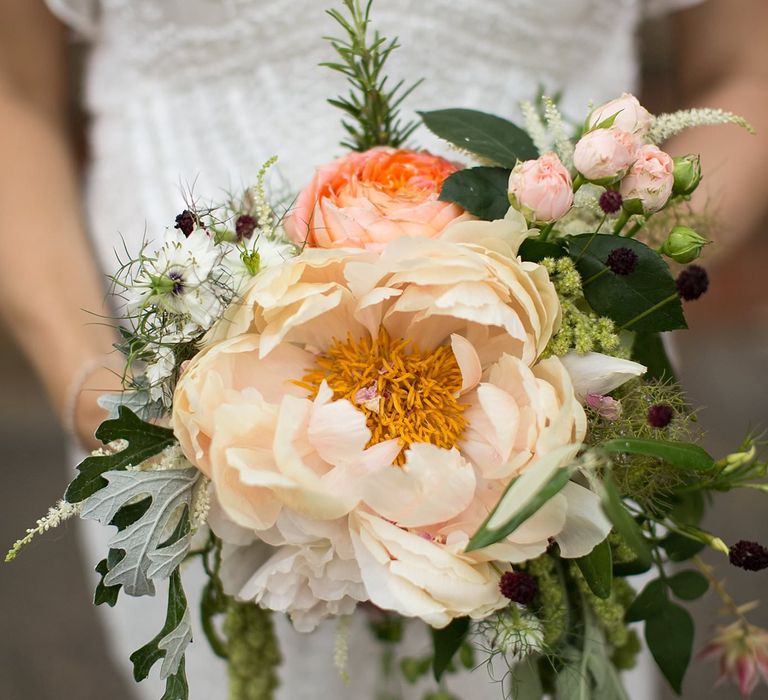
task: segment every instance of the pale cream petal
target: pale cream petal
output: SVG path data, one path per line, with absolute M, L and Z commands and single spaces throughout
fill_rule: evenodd
M 593 548 L 607 537 L 611 529 L 611 524 L 603 512 L 599 497 L 588 489 L 573 482 L 569 482 L 562 492 L 567 501 L 567 515 L 563 529 L 555 538 L 560 548 L 561 557 L 570 558 L 576 558 L 585 556 L 591 552 Z
M 645 373 L 646 367 L 636 362 L 594 352 L 580 354 L 572 351 L 560 358 L 571 377 L 577 396 L 582 400 L 591 393 L 604 395 L 628 381 Z
M 453 353 L 462 375 L 462 386 L 456 395 L 460 396 L 472 389 L 479 383 L 482 373 L 482 369 L 478 355 L 474 347 L 467 339 L 460 335 L 456 334 L 451 334 L 451 345 Z

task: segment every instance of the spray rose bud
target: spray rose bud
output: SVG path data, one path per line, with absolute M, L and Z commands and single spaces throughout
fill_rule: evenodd
M 677 262 L 683 264 L 689 263 L 698 258 L 703 247 L 710 242 L 692 229 L 684 226 L 675 226 L 671 231 L 668 237 L 659 249 L 660 252 Z
M 626 205 L 631 207 L 636 204 L 643 214 L 648 214 L 658 211 L 664 207 L 672 193 L 674 179 L 673 174 L 673 161 L 669 155 L 654 145 L 648 144 L 638 149 L 637 158 L 622 181 L 620 187 L 620 192 Z M 633 210 L 631 213 L 640 213 Z
M 574 165 L 579 173 L 587 180 L 603 185 L 609 185 L 623 177 L 636 158 L 636 148 L 631 133 L 615 127 L 604 129 L 597 129 L 586 134 L 576 144 L 574 152 Z
M 674 180 L 673 189 L 673 193 L 677 195 L 689 195 L 693 193 L 700 183 L 702 176 L 700 157 L 694 154 L 685 156 L 673 158 L 673 174 Z
M 570 175 L 556 154 L 549 152 L 536 159 L 517 163 L 509 176 L 509 202 L 524 215 L 528 221 L 547 223 L 557 220 L 569 211 L 573 202 L 573 187 Z
M 638 145 L 642 143 L 649 131 L 654 118 L 639 102 L 635 96 L 625 92 L 621 97 L 612 100 L 594 109 L 588 118 L 587 123 L 588 129 L 593 129 L 610 117 L 616 115 L 611 126 L 618 128 L 631 134 L 638 141 Z

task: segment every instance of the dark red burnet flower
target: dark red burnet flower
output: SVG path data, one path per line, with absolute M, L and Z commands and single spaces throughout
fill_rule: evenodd
M 194 230 L 197 222 L 196 216 L 189 210 L 185 209 L 183 212 L 175 217 L 175 224 L 174 228 L 181 230 L 185 237 L 189 237 Z
M 648 409 L 647 416 L 647 421 L 652 427 L 660 429 L 668 426 L 671 422 L 674 416 L 674 409 L 669 404 L 655 404 Z
M 706 270 L 700 266 L 696 265 L 690 265 L 679 273 L 675 283 L 679 296 L 686 301 L 691 301 L 697 299 L 708 290 L 709 280 Z
M 605 214 L 613 214 L 617 212 L 621 209 L 623 202 L 623 198 L 619 191 L 613 190 L 606 190 L 601 195 L 599 199 L 599 206 Z
M 235 224 L 235 231 L 238 242 L 240 242 L 251 237 L 258 224 L 257 218 L 247 214 L 244 214 L 237 217 Z
M 538 582 L 534 577 L 527 573 L 519 571 L 509 571 L 502 574 L 499 584 L 499 587 L 502 594 L 513 602 L 523 605 L 528 605 L 532 603 L 538 593 Z
M 740 568 L 750 571 L 759 571 L 768 568 L 768 549 L 756 542 L 740 540 L 729 548 L 729 560 L 731 564 Z
M 619 247 L 612 250 L 608 255 L 605 264 L 614 274 L 625 276 L 630 274 L 636 269 L 638 262 L 638 255 L 632 250 L 626 247 Z

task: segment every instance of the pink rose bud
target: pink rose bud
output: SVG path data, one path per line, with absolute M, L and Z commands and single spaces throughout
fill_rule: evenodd
M 644 214 L 652 213 L 660 210 L 665 206 L 672 192 L 674 181 L 674 165 L 671 157 L 656 146 L 648 144 L 637 150 L 637 158 L 620 185 L 620 192 L 626 205 L 629 200 L 638 200 Z
M 599 415 L 603 418 L 610 421 L 614 421 L 619 419 L 622 413 L 622 406 L 620 402 L 612 397 L 593 393 L 589 393 L 585 398 L 585 404 L 594 410 Z
M 650 129 L 654 117 L 642 106 L 634 95 L 625 92 L 621 97 L 610 101 L 594 109 L 588 118 L 587 125 L 589 129 L 594 129 L 598 124 L 616 114 L 613 126 L 631 134 L 639 145 L 643 142 Z
M 586 179 L 599 184 L 608 185 L 623 177 L 635 160 L 637 151 L 631 134 L 616 127 L 605 129 L 597 129 L 586 134 L 580 139 L 576 145 L 574 153 L 574 164 L 578 172 Z
M 509 179 L 509 202 L 530 221 L 546 223 L 559 219 L 569 211 L 573 202 L 573 187 L 570 175 L 555 153 L 550 152 L 543 155 L 537 159 L 519 162 L 513 170 Z

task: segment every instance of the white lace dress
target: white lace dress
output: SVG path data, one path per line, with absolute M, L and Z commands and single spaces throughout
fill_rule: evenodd
M 112 272 L 121 238 L 135 251 L 144 237 L 160 234 L 184 205 L 182 193 L 191 188 L 202 201 L 220 199 L 224 193 L 251 183 L 261 163 L 276 153 L 280 178 L 295 191 L 303 186 L 315 166 L 341 153 L 339 115 L 325 100 L 344 89 L 341 79 L 316 65 L 333 55 L 321 37 L 337 30 L 323 10 L 332 0 L 48 0 L 52 9 L 92 44 L 86 79 L 85 105 L 90 116 L 90 157 L 85 194 L 88 223 L 103 269 Z M 563 105 L 567 114 L 581 116 L 590 100 L 599 103 L 635 86 L 637 69 L 633 35 L 643 13 L 688 4 L 696 0 L 656 0 L 652 8 L 642 0 L 379 0 L 374 7 L 374 20 L 387 36 L 399 35 L 402 46 L 394 55 L 391 68 L 396 77 L 428 78 L 408 102 L 412 109 L 470 106 L 514 118 L 518 100 L 534 96 L 541 85 L 551 94 L 564 88 Z M 296 634 L 283 619 L 278 620 L 283 654 L 281 700 L 373 698 L 379 653 L 360 621 L 353 626 L 350 642 L 350 683 L 343 684 L 333 667 L 333 623 L 309 637 Z M 129 669 L 128 655 L 156 634 L 165 611 L 161 593 L 155 601 L 124 599 L 103 617 L 119 668 Z M 193 700 L 223 700 L 226 696 L 225 668 L 209 653 L 199 629 L 186 661 Z M 475 700 L 502 698 L 501 689 L 480 669 L 451 685 L 458 697 Z M 87 531 L 87 553 L 93 564 L 106 552 L 106 532 Z M 637 674 L 630 683 L 632 698 L 650 697 L 651 674 Z M 151 679 L 136 687 L 137 698 L 159 699 L 161 683 Z M 425 146 L 441 149 L 422 129 L 413 138 Z M 427 638 L 416 634 L 412 646 L 418 651 Z M 424 692 L 406 689 L 402 697 L 422 697 Z

